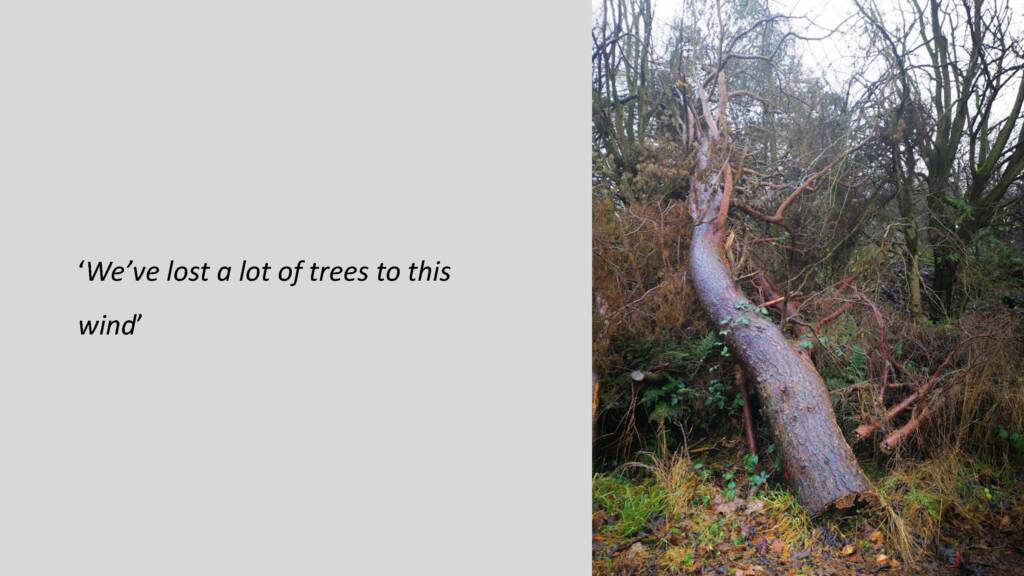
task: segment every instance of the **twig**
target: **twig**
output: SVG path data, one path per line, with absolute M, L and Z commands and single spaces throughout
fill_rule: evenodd
M 743 415 L 746 440 L 749 453 L 756 455 L 757 453 L 756 439 L 749 394 L 745 381 L 742 367 L 737 365 L 734 370 L 736 387 L 741 395 L 743 402 Z

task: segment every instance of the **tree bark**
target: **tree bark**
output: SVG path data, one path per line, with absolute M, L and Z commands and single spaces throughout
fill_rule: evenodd
M 695 230 L 690 253 L 691 275 L 700 300 L 710 316 L 728 330 L 725 338 L 731 350 L 735 352 L 754 381 L 782 456 L 785 469 L 800 501 L 813 516 L 832 508 L 848 508 L 860 501 L 875 501 L 876 497 L 838 426 L 826 386 L 815 369 L 782 334 L 777 326 L 755 311 L 734 281 L 722 257 L 720 236 L 713 221 L 699 223 Z
M 955 289 L 958 265 L 953 256 L 953 249 L 937 241 L 933 245 L 935 267 L 932 282 L 932 288 L 935 293 L 938 302 L 934 316 L 940 318 L 947 316 L 956 316 L 955 307 Z

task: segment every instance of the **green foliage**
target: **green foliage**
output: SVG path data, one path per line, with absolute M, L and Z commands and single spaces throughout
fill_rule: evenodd
M 687 387 L 685 383 L 667 374 L 665 384 L 648 388 L 641 397 L 641 401 L 649 409 L 649 417 L 652 422 L 663 422 L 681 418 L 685 413 L 687 407 L 696 395 L 694 391 Z
M 734 416 L 743 406 L 742 397 L 735 393 L 729 380 L 714 376 L 720 366 L 719 360 L 729 358 L 732 354 L 717 333 L 711 332 L 684 342 L 667 341 L 659 343 L 650 342 L 634 347 L 634 353 L 628 357 L 633 360 L 630 370 L 652 364 L 669 365 L 659 372 L 660 379 L 644 383 L 638 392 L 640 405 L 644 410 L 650 423 L 660 426 L 676 422 L 695 420 L 700 423 L 715 423 L 723 412 Z M 621 376 L 623 383 L 633 386 L 626 372 Z
M 752 474 L 756 469 L 759 459 L 757 454 L 748 453 L 743 456 L 743 463 L 744 467 L 748 474 Z
M 911 487 L 906 494 L 906 499 L 908 503 L 921 509 L 934 519 L 938 520 L 940 516 L 937 497 L 927 492 L 921 490 L 915 487 Z
M 727 500 L 734 500 L 736 497 L 736 490 L 735 473 L 731 471 L 725 471 L 722 476 L 724 488 L 723 492 Z
M 719 345 L 719 341 L 717 337 L 713 332 L 709 332 L 704 336 L 690 343 L 677 348 L 673 348 L 665 350 L 662 355 L 666 360 L 676 365 L 695 364 L 703 364 L 711 355 Z
M 863 381 L 867 375 L 867 357 L 859 344 L 853 346 L 846 369 L 846 378 L 849 383 L 854 383 Z
M 734 305 L 735 309 L 746 312 L 755 312 L 767 316 L 769 311 L 764 307 L 756 306 L 749 302 L 745 300 L 741 300 Z
M 830 334 L 819 336 L 817 340 L 819 346 L 828 352 L 828 359 L 821 368 L 822 374 L 829 389 L 836 389 L 851 384 L 862 382 L 867 378 L 868 366 L 868 356 L 859 341 L 861 331 L 851 317 L 844 316 L 830 327 Z M 895 349 L 895 355 L 898 359 L 902 353 L 902 344 Z
M 1006 235 L 990 227 L 980 233 L 971 247 L 970 256 L 962 272 L 962 277 L 966 294 L 973 299 L 983 299 L 1000 302 L 1012 308 L 1024 305 L 1024 256 L 1019 247 L 1004 239 Z
M 767 471 L 762 471 L 748 477 L 748 481 L 752 487 L 756 488 L 764 485 L 767 481 L 769 476 Z
M 757 472 L 759 460 L 758 455 L 748 453 L 743 456 L 743 467 L 747 474 L 747 483 L 753 488 L 758 488 L 766 484 L 769 476 L 769 471 L 763 471 Z
M 623 537 L 629 537 L 641 531 L 652 517 L 664 511 L 667 501 L 667 495 L 663 487 L 653 482 L 635 483 L 619 475 L 604 475 L 598 474 L 593 477 L 592 488 L 593 510 L 603 510 L 612 521 L 603 527 L 603 532 Z
M 707 405 L 715 408 L 718 410 L 724 410 L 728 399 L 727 395 L 730 389 L 728 385 L 717 379 L 712 379 L 708 385 L 707 398 Z
M 1024 435 L 1017 431 L 1010 431 L 1003 427 L 997 427 L 997 437 L 1000 441 L 1004 442 L 1015 452 L 1019 455 L 1024 456 Z

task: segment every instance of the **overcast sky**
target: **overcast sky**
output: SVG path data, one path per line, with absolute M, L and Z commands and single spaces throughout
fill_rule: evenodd
M 816 69 L 824 78 L 831 80 L 847 76 L 847 71 L 853 68 L 854 60 L 860 56 L 856 44 L 855 20 L 851 18 L 834 34 L 826 39 L 815 41 L 801 41 L 800 52 L 806 67 Z M 791 21 L 790 25 L 795 32 L 808 37 L 819 37 L 843 23 L 856 9 L 852 0 L 768 0 L 769 9 L 775 13 L 807 18 Z M 683 0 L 654 0 L 656 24 L 662 34 L 681 15 Z
M 851 71 L 859 67 L 865 57 L 866 41 L 863 27 L 856 17 L 850 18 L 857 12 L 853 0 L 766 0 L 771 12 L 800 18 L 788 22 L 793 31 L 807 37 L 819 37 L 838 27 L 837 31 L 825 39 L 809 41 L 798 40 L 798 51 L 805 67 L 830 83 L 832 89 L 841 90 L 840 83 L 848 77 Z M 684 0 L 653 0 L 655 15 L 655 33 L 663 39 L 669 35 L 669 28 L 682 14 Z M 1010 0 L 1011 28 L 1018 36 L 1024 36 L 1024 0 Z M 1009 112 L 1014 90 L 1005 90 L 997 101 L 996 110 L 1005 113 Z M 881 0 L 876 3 L 883 13 L 893 14 L 894 4 L 889 0 Z M 591 0 L 594 11 L 599 10 L 602 0 Z M 868 72 L 871 77 L 878 71 Z

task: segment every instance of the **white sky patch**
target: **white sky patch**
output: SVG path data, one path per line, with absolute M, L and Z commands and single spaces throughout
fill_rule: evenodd
M 836 83 L 845 80 L 863 57 L 863 49 L 857 46 L 859 33 L 856 29 L 856 18 L 851 18 L 857 9 L 851 0 L 770 0 L 768 4 L 769 12 L 797 17 L 788 23 L 792 30 L 801 36 L 818 38 L 824 36 L 834 29 L 839 28 L 836 32 L 821 40 L 806 41 L 797 39 L 798 51 L 805 67 L 814 71 L 837 89 Z M 671 26 L 682 14 L 683 0 L 655 0 L 655 30 L 665 38 Z M 595 11 L 600 4 L 598 0 L 593 3 Z
M 796 50 L 806 71 L 823 79 L 833 91 L 844 92 L 844 84 L 854 71 L 861 70 L 870 81 L 876 78 L 883 72 L 876 68 L 885 64 L 878 58 L 869 69 L 864 70 L 870 42 L 853 0 L 767 0 L 769 12 L 795 17 L 787 23 L 792 31 L 802 36 L 815 38 L 828 37 L 818 40 L 796 39 Z M 671 34 L 671 27 L 683 14 L 684 0 L 654 0 L 655 36 L 659 40 L 658 49 L 662 47 L 661 42 Z M 1024 36 L 1024 0 L 1014 0 L 1010 5 L 1012 33 L 1018 37 Z M 1007 114 L 1011 107 L 1013 93 L 1016 87 L 1015 83 L 1000 94 L 993 111 L 995 117 Z M 875 4 L 891 24 L 900 20 L 897 14 L 898 5 L 888 0 L 881 0 Z M 602 0 L 591 0 L 594 14 L 600 10 Z M 713 0 L 707 0 L 708 7 L 713 6 Z M 724 5 L 732 0 L 722 0 Z M 931 85 L 923 85 L 926 91 Z M 1015 2 L 1023 2 L 1019 7 Z

